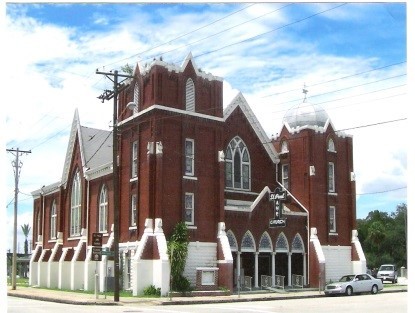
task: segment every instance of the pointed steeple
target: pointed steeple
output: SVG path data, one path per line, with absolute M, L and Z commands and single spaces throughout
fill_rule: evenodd
M 187 66 L 189 62 L 191 62 L 193 67 L 197 73 L 197 67 L 192 54 L 190 51 L 189 53 L 183 62 L 181 67 L 183 68 L 181 69 L 185 69 Z

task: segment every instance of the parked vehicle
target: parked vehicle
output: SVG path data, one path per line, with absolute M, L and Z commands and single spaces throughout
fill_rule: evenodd
M 338 282 L 330 283 L 325 286 L 325 295 L 329 295 L 344 294 L 350 296 L 356 293 L 368 293 L 377 294 L 379 290 L 383 290 L 383 282 L 379 279 L 375 278 L 368 274 L 360 274 L 356 275 L 352 274 L 343 276 Z
M 396 266 L 392 264 L 385 264 L 380 266 L 376 277 L 382 280 L 382 282 L 385 281 L 390 281 L 393 283 L 397 283 L 397 280 L 398 274 Z

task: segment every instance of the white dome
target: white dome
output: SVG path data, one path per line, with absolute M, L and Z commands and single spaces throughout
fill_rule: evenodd
M 284 117 L 283 122 L 285 122 L 292 128 L 300 127 L 305 126 L 313 126 L 324 127 L 329 117 L 327 113 L 323 108 L 318 105 L 305 102 L 300 103 L 294 106 L 288 110 Z

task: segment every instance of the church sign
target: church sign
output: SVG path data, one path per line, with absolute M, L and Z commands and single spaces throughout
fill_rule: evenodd
M 269 227 L 286 227 L 286 218 L 283 217 L 283 207 L 282 202 L 285 202 L 287 196 L 287 192 L 280 187 L 277 187 L 273 193 L 270 193 L 270 201 L 274 201 L 274 218 L 269 220 Z

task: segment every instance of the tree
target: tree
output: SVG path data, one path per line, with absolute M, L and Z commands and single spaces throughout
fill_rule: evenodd
M 24 248 L 24 254 L 27 255 L 28 253 L 28 238 L 31 227 L 30 228 L 29 224 L 24 224 L 20 226 L 25 237 Z
M 390 214 L 376 210 L 369 213 L 365 219 L 360 219 L 357 221 L 359 237 L 366 256 L 367 264 L 369 268 L 379 267 L 381 264 L 390 263 L 394 263 L 399 267 L 403 266 L 407 267 L 407 208 L 406 204 L 397 205 L 396 212 Z
M 190 283 L 183 275 L 188 253 L 188 232 L 187 225 L 183 222 L 179 222 L 175 227 L 167 246 L 169 259 L 170 259 L 171 269 L 172 289 L 178 291 L 190 291 Z
M 132 66 L 127 63 L 126 65 L 122 66 L 121 67 L 121 71 L 127 74 L 132 75 L 133 75 L 134 70 Z

